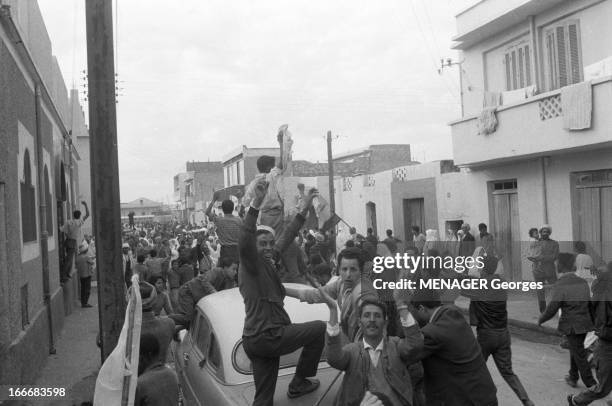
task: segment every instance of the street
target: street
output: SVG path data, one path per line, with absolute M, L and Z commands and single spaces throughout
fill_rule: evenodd
M 530 397 L 536 405 L 549 406 L 567 406 L 566 396 L 570 393 L 578 393 L 585 389 L 582 383 L 575 389 L 569 387 L 564 381 L 564 377 L 569 369 L 569 352 L 558 345 L 560 341 L 559 337 L 554 337 L 520 329 L 511 329 L 512 335 L 513 364 L 514 370 L 521 380 Z M 487 364 L 498 390 L 498 398 L 500 406 L 520 405 L 520 402 L 500 375 L 491 357 Z M 593 406 L 606 406 L 605 400 L 592 403 Z

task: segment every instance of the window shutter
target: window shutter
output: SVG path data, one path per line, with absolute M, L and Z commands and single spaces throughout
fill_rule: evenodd
M 568 41 L 569 49 L 568 48 L 570 71 L 571 74 L 570 79 L 572 84 L 581 82 L 581 68 L 580 64 L 578 38 L 578 28 L 576 23 L 572 23 L 567 26 L 568 37 Z
M 526 86 L 531 86 L 532 82 L 531 81 L 531 67 L 530 54 L 529 45 L 524 46 L 525 75 L 526 81 Z
M 557 53 L 558 75 L 558 83 L 559 87 L 563 87 L 568 85 L 568 77 L 567 54 L 566 49 L 565 26 L 556 27 L 556 45 Z
M 524 49 L 525 48 L 521 47 L 518 50 L 518 74 L 519 88 L 524 88 L 525 86 L 524 73 Z
M 512 90 L 511 77 L 510 57 L 509 53 L 506 53 L 504 59 L 505 68 L 506 74 L 506 90 Z
M 513 89 L 517 89 L 517 76 L 516 71 L 517 73 L 516 58 L 516 52 L 514 49 L 511 53 L 512 73 L 512 79 Z
M 557 68 L 555 46 L 555 36 L 554 31 L 550 31 L 546 33 L 546 44 L 548 60 L 548 70 L 549 90 L 555 89 L 558 87 L 557 76 Z

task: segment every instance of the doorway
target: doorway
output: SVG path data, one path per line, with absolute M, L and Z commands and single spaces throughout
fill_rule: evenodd
M 612 170 L 604 170 L 602 171 L 594 171 L 576 174 L 575 203 L 572 209 L 577 228 L 576 237 L 587 245 L 587 251 L 592 257 L 596 265 L 612 261 Z
M 492 183 L 491 200 L 492 213 L 491 214 L 491 228 L 490 232 L 494 235 L 496 244 L 497 256 L 501 256 L 505 276 L 508 280 L 517 281 L 522 281 L 522 273 L 519 218 L 518 195 L 517 180 L 512 180 Z
M 378 235 L 377 230 L 376 208 L 376 204 L 372 202 L 368 202 L 367 204 L 366 202 L 366 224 L 367 228 L 372 228 L 374 235 Z
M 404 229 L 405 241 L 412 241 L 412 226 L 418 226 L 423 234 L 425 233 L 424 206 L 424 198 L 416 198 L 412 199 L 403 199 L 403 207 Z

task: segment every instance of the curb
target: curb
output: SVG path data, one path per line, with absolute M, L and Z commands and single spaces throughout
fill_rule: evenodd
M 535 323 L 509 318 L 508 319 L 508 325 L 519 328 L 553 336 L 562 337 L 563 335 L 555 329 L 551 327 L 545 326 L 539 326 Z M 468 309 L 463 307 L 459 307 L 465 315 L 469 315 Z

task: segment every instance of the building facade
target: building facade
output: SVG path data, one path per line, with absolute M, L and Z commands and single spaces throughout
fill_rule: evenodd
M 583 240 L 596 263 L 612 260 L 612 117 L 609 112 L 612 108 L 612 43 L 601 39 L 611 36 L 612 1 L 574 0 L 530 1 L 484 0 L 457 15 L 458 34 L 453 38 L 461 55 L 463 117 L 451 123 L 454 162 L 470 174 L 465 179 L 464 190 L 471 202 L 466 219 L 486 218 L 504 256 L 504 267 L 514 279 L 531 279 L 530 265 L 524 260 L 528 229 L 547 223 L 553 227 L 552 237 L 561 242 L 562 250 L 572 251 L 571 241 Z M 493 131 L 481 131 L 493 116 L 496 123 Z
M 125 203 L 121 203 L 121 214 L 122 220 L 127 220 L 130 212 L 133 212 L 135 219 L 145 219 L 149 218 L 152 219 L 154 215 L 158 213 L 163 210 L 163 203 L 154 201 L 147 198 L 141 197 L 130 202 Z
M 241 147 L 224 156 L 222 160 L 223 174 L 223 182 L 224 188 L 239 185 L 248 185 L 253 179 L 259 173 L 256 164 L 258 158 L 265 155 L 274 157 L 279 160 L 280 152 L 280 148 L 249 148 L 243 144 Z
M 197 161 L 186 162 L 186 172 L 175 175 L 174 180 L 174 199 L 180 209 L 182 219 L 193 224 L 200 224 L 204 219 L 204 211 L 206 207 L 212 199 L 214 191 L 224 188 L 223 179 L 223 172 L 222 163 L 219 161 L 198 162 Z
M 77 137 L 88 133 L 81 117 L 73 117 L 72 112 L 81 110 L 75 92 L 69 96 L 56 59 L 52 54 L 50 41 L 37 3 L 32 1 L 0 0 L 0 366 L 0 384 L 31 384 L 45 362 L 61 330 L 65 316 L 71 312 L 76 299 L 77 277 L 60 286 L 60 272 L 63 248 L 63 237 L 59 228 L 79 205 L 79 155 L 75 146 Z

